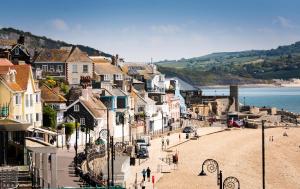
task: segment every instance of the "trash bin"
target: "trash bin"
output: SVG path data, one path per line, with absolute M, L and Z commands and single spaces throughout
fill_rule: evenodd
M 135 159 L 137 158 L 133 157 L 130 157 L 130 166 L 135 166 Z
M 189 134 L 187 132 L 186 134 L 186 139 L 190 138 L 189 137 Z

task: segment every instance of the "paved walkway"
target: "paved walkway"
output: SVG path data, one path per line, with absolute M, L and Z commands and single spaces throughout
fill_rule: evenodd
M 162 138 L 158 138 L 151 140 L 151 145 L 149 148 L 149 157 L 151 157 L 146 160 L 141 158 L 139 165 L 139 160 L 136 161 L 136 166 L 130 166 L 130 176 L 126 183 L 126 188 L 131 189 L 141 188 L 140 184 L 142 180 L 142 170 L 148 167 L 151 169 L 151 178 L 153 174 L 155 178 L 155 184 L 163 175 L 160 170 L 168 171 L 172 171 L 172 165 L 170 166 L 166 163 L 161 160 L 162 158 L 166 158 L 167 154 L 173 154 L 177 151 L 176 146 L 182 143 L 188 142 L 189 139 L 185 139 L 185 133 L 173 133 L 169 136 L 164 137 L 165 141 L 168 138 L 170 142 L 169 146 L 162 150 Z M 225 128 L 221 126 L 214 127 L 207 127 L 197 128 L 197 132 L 199 136 L 202 136 L 213 133 L 223 131 Z M 150 179 L 149 183 L 146 178 L 146 188 L 157 188 L 155 186 L 153 187 Z M 178 161 L 180 167 L 180 157 L 181 155 L 179 150 Z M 180 139 L 178 138 L 180 134 Z M 172 147 L 172 152 L 171 150 Z
M 79 177 L 76 177 L 74 171 L 73 159 L 75 156 L 75 151 L 74 149 L 70 149 L 68 152 L 66 148 L 63 149 L 59 148 L 57 154 L 57 183 L 59 187 L 63 187 L 61 186 L 68 187 L 78 187 L 83 183 L 79 181 Z

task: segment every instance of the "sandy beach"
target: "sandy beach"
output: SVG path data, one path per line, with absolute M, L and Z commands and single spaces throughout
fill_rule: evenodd
M 232 129 L 232 130 L 205 136 L 197 140 L 193 140 L 172 149 L 179 151 L 179 168 L 169 173 L 165 174 L 154 187 L 165 189 L 169 188 L 176 189 L 190 189 L 197 188 L 214 189 L 218 188 L 216 173 L 209 174 L 203 177 L 198 176 L 201 170 L 201 166 L 204 160 L 208 158 L 215 159 L 219 164 L 220 168 L 223 172 L 223 179 L 229 176 L 234 176 L 238 178 L 243 189 L 255 189 L 262 188 L 261 143 L 261 129 Z M 300 189 L 300 183 L 300 128 L 291 128 L 287 129 L 281 128 L 275 128 L 271 129 L 266 129 L 265 133 L 266 153 L 266 188 L 275 189 Z M 274 141 L 269 141 L 269 136 L 273 136 Z M 286 130 L 288 137 L 282 136 Z

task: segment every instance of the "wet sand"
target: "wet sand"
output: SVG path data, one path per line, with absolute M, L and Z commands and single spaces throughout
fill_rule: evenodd
M 223 179 L 229 176 L 234 176 L 239 179 L 242 189 L 257 189 L 262 188 L 262 171 L 261 148 L 261 129 L 235 129 L 223 132 L 202 137 L 197 140 L 193 140 L 176 147 L 173 150 L 179 151 L 179 165 L 178 169 L 164 175 L 154 187 L 161 189 L 194 189 L 192 188 L 214 189 L 218 188 L 217 183 L 217 178 L 216 173 L 210 173 L 206 176 L 202 177 L 198 176 L 201 170 L 201 166 L 204 160 L 208 158 L 215 159 L 219 164 L 220 168 L 223 172 Z M 266 173 L 266 188 L 275 189 L 300 189 L 300 128 L 291 128 L 287 129 L 281 128 L 265 129 Z M 273 136 L 274 142 L 269 141 L 269 136 Z M 283 134 L 286 130 L 288 137 L 284 137 Z

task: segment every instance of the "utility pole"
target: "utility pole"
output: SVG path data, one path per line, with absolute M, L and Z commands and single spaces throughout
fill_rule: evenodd
M 262 120 L 262 179 L 263 179 L 262 181 L 263 189 L 265 189 L 265 137 L 264 128 L 265 120 Z
M 112 180 L 111 185 L 114 186 L 114 164 L 115 156 L 114 141 L 113 136 L 110 136 L 111 153 L 112 154 L 111 161 L 111 166 L 112 176 Z
M 109 163 L 110 157 L 110 152 L 109 148 L 111 147 L 109 145 L 110 141 L 109 143 L 110 137 L 109 122 L 109 110 L 107 107 L 107 185 L 108 189 L 110 188 L 110 167 Z
M 77 168 L 78 159 L 77 161 L 78 155 L 77 157 L 78 153 L 78 150 L 77 152 L 78 146 L 78 141 L 77 143 L 78 135 L 78 123 L 76 119 L 75 122 L 75 129 L 76 133 L 75 136 L 76 134 L 75 145 L 75 165 Z

